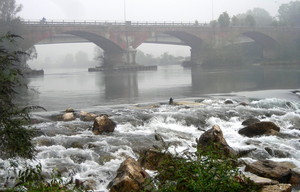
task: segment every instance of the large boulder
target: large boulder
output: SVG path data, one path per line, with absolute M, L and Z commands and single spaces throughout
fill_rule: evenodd
M 103 134 L 101 133 L 108 132 L 113 132 L 116 126 L 116 123 L 110 119 L 109 120 L 108 115 L 103 115 L 96 117 L 94 121 L 92 132 L 96 135 Z
M 141 191 L 143 190 L 145 186 L 144 186 L 146 179 L 150 177 L 146 171 L 142 169 L 141 165 L 136 161 L 133 158 L 129 157 L 122 163 L 117 171 L 117 174 L 115 178 L 109 183 L 108 188 L 110 192 L 136 192 Z
M 80 111 L 80 119 L 83 121 L 94 121 L 97 116 L 96 114 L 91 113 L 84 111 Z
M 252 182 L 255 182 L 253 183 L 260 186 L 269 185 L 275 185 L 280 183 L 278 181 L 267 178 L 262 177 L 255 175 L 250 175 L 245 177 L 249 178 Z
M 300 168 L 296 168 L 298 167 L 292 169 L 292 176 L 289 183 L 296 186 L 300 186 Z
M 289 184 L 279 184 L 275 185 L 269 185 L 263 186 L 261 190 L 259 191 L 262 192 L 291 192 L 292 190 L 292 186 Z
M 247 119 L 241 123 L 243 124 L 241 125 L 247 126 L 260 122 L 260 120 L 256 118 L 252 117 L 248 119 Z
M 257 161 L 246 165 L 245 171 L 248 171 L 254 174 L 259 176 L 268 178 L 279 181 L 281 183 L 289 183 L 292 175 L 292 172 L 290 168 L 283 163 L 271 161 L 269 160 L 265 160 L 263 161 Z
M 158 170 L 159 166 L 167 159 L 168 159 L 172 158 L 170 154 L 167 154 L 154 149 L 144 150 L 140 155 L 140 159 L 139 157 L 138 161 L 141 165 L 143 167 L 146 169 L 151 170 Z
M 76 118 L 73 112 L 68 112 L 64 114 L 63 113 L 62 120 L 65 121 L 71 121 L 76 119 Z
M 264 135 L 276 135 L 279 133 L 280 129 L 277 125 L 272 122 L 257 122 L 259 123 L 255 123 L 248 126 L 239 130 L 238 133 L 245 136 L 250 137 L 252 137 Z
M 238 155 L 236 151 L 231 148 L 227 143 L 224 137 L 221 129 L 218 125 L 214 125 L 212 128 L 202 134 L 198 140 L 196 140 L 197 142 L 197 149 L 203 150 L 207 150 L 209 148 L 213 148 L 211 149 L 217 150 L 222 154 L 220 155 L 231 156 L 236 156 Z
M 74 113 L 76 111 L 74 109 L 70 107 L 71 108 L 68 108 L 64 111 L 67 113 Z

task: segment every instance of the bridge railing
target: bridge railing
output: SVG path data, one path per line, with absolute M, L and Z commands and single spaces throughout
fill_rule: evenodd
M 161 22 L 163 21 L 156 22 L 152 22 L 128 21 L 124 22 L 120 21 L 101 21 L 97 20 L 93 21 L 86 20 L 80 21 L 76 20 L 70 21 L 72 20 L 59 20 L 61 21 L 55 20 L 24 20 L 23 22 L 24 24 L 33 25 L 96 25 L 111 26 L 109 25 L 124 26 L 129 25 L 138 26 L 142 25 L 143 26 L 189 26 L 209 26 L 209 25 L 205 23 L 185 22 L 176 21 L 172 22 Z

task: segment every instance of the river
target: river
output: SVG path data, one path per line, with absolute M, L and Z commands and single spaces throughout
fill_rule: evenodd
M 293 163 L 300 169 L 300 101 L 299 95 L 291 92 L 300 88 L 300 67 L 291 66 L 285 67 L 277 66 L 240 68 L 211 70 L 199 68 L 187 69 L 177 66 L 162 66 L 156 71 L 132 72 L 117 72 L 109 73 L 97 72 L 89 73 L 86 69 L 66 70 L 46 70 L 44 77 L 33 77 L 29 79 L 29 88 L 35 90 L 21 100 L 28 105 L 41 105 L 49 111 L 43 112 L 35 112 L 31 115 L 40 122 L 33 126 L 41 130 L 41 134 L 33 139 L 37 146 L 37 160 L 29 163 L 34 165 L 40 162 L 46 172 L 51 172 L 54 168 L 60 171 L 64 177 L 71 177 L 83 181 L 96 191 L 107 191 L 106 186 L 113 179 L 120 164 L 128 155 L 138 159 L 138 151 L 148 148 L 157 143 L 154 138 L 155 133 L 161 134 L 165 141 L 176 144 L 176 151 L 194 148 L 196 138 L 216 124 L 220 126 L 229 145 L 238 150 L 257 148 L 244 159 L 251 162 L 257 159 L 270 159 L 276 161 L 288 161 Z M 78 119 L 69 122 L 57 121 L 50 117 L 60 114 L 68 107 L 72 107 L 78 112 L 82 110 L 99 114 L 107 113 L 118 125 L 113 133 L 101 135 L 93 135 L 91 128 L 94 122 L 85 122 Z M 248 138 L 238 134 L 238 130 L 243 127 L 240 123 L 251 117 L 255 117 L 263 121 L 272 121 L 281 128 L 281 134 L 277 136 L 267 136 Z M 174 106 L 166 104 L 171 96 L 176 101 L 197 101 L 198 105 L 184 105 Z M 0 166 L 4 168 L 9 166 L 8 162 L 0 159 Z M 8 170 L 0 169 L 0 177 L 5 178 Z M 223 104 L 228 99 L 232 100 L 234 104 Z M 246 106 L 238 104 L 245 101 Z M 271 149 L 272 153 L 268 152 L 266 148 Z
M 299 88 L 300 82 L 300 67 L 291 66 L 287 67 L 273 66 L 275 67 L 257 67 L 225 69 L 212 70 L 199 68 L 187 69 L 177 65 L 173 66 L 165 66 L 159 67 L 157 71 L 125 72 L 104 73 L 102 72 L 88 72 L 87 69 L 57 69 L 45 70 L 44 76 L 30 78 L 29 87 L 34 89 L 38 94 L 34 92 L 25 100 L 28 105 L 39 105 L 44 107 L 48 110 L 62 110 L 70 107 L 79 109 L 94 106 L 150 102 L 167 101 L 172 96 L 174 99 L 192 97 L 197 97 L 210 94 L 223 93 L 229 94 L 234 92 L 279 89 L 294 89 Z

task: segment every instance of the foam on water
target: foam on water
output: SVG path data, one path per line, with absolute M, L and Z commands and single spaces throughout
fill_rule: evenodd
M 202 101 L 201 105 L 189 106 L 176 106 L 162 105 L 155 107 L 134 107 L 127 105 L 102 109 L 98 108 L 101 113 L 106 112 L 117 124 L 115 132 L 102 135 L 93 135 L 91 129 L 93 122 L 84 122 L 79 119 L 70 122 L 54 121 L 43 122 L 35 125 L 43 134 L 33 139 L 37 146 L 37 161 L 28 161 L 29 164 L 35 165 L 40 162 L 45 172 L 51 173 L 53 169 L 59 170 L 66 179 L 72 177 L 88 183 L 96 191 L 107 191 L 106 187 L 115 176 L 120 163 L 130 156 L 138 160 L 140 150 L 146 149 L 159 143 L 154 138 L 154 134 L 160 134 L 166 142 L 171 143 L 170 152 L 175 153 L 186 150 L 195 151 L 195 139 L 200 137 L 203 132 L 209 129 L 214 125 L 219 125 L 228 144 L 236 150 L 257 149 L 248 156 L 242 159 L 249 161 L 257 159 L 269 159 L 277 161 L 289 161 L 300 167 L 300 146 L 299 142 L 300 134 L 300 115 L 299 110 L 300 102 L 280 99 L 251 99 L 248 106 L 241 106 L 237 100 L 232 104 L 224 105 L 225 98 L 209 98 Z M 250 138 L 238 134 L 238 130 L 244 127 L 241 122 L 251 117 L 255 117 L 262 121 L 272 121 L 281 128 L 281 136 L 265 136 Z M 0 177 L 3 178 L 8 174 L 4 171 L 9 165 L 8 161 L 0 159 Z M 45 112 L 38 115 L 45 120 Z M 48 111 L 46 116 L 57 114 L 57 112 L 50 113 Z M 268 153 L 267 149 L 273 150 L 273 155 Z

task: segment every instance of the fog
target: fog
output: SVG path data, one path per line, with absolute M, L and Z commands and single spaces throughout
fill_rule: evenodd
M 191 0 L 187 1 L 181 0 L 153 0 L 149 1 L 133 0 L 109 0 L 111 1 L 97 0 L 43 0 L 42 4 L 40 0 L 17 0 L 17 3 L 23 5 L 23 9 L 19 15 L 26 20 L 39 20 L 44 17 L 49 21 L 54 20 L 60 20 L 71 21 L 75 20 L 102 21 L 122 21 L 126 20 L 135 21 L 146 21 L 150 22 L 159 21 L 172 21 L 193 22 L 197 21 L 201 23 L 209 23 L 210 21 L 218 18 L 220 14 L 226 11 L 230 16 L 245 12 L 256 7 L 262 8 L 269 12 L 275 18 L 280 4 L 291 2 L 288 0 L 228 0 Z M 93 64 L 95 55 L 95 45 L 91 43 L 84 43 L 80 44 L 48 45 L 37 45 L 36 47 L 38 54 L 37 60 L 28 62 L 32 68 L 45 68 L 49 62 L 49 56 L 51 56 L 51 61 L 58 67 L 67 55 L 71 55 L 74 57 L 80 51 L 87 53 L 90 63 Z M 139 50 L 157 57 L 166 52 L 178 56 L 190 56 L 190 48 L 185 46 L 164 45 L 142 44 L 139 48 Z
M 26 19 L 41 19 L 43 16 L 49 19 L 68 20 L 113 20 L 124 21 L 124 8 L 126 11 L 126 19 L 133 21 L 192 21 L 207 22 L 218 17 L 222 12 L 226 11 L 231 15 L 241 13 L 253 8 L 258 7 L 266 9 L 271 15 L 275 16 L 279 6 L 283 3 L 287 3 L 291 0 L 207 0 L 155 0 L 108 0 L 58 0 L 43 0 L 41 4 L 40 0 L 17 0 L 17 3 L 24 5 L 23 10 L 20 15 Z M 124 2 L 126 6 L 124 7 Z

